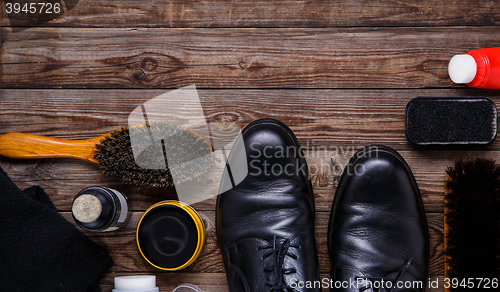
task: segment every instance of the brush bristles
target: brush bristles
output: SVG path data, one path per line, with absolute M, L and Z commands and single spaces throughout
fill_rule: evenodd
M 144 143 L 145 148 L 135 159 L 132 149 L 129 129 L 125 128 L 115 131 L 96 145 L 94 157 L 105 174 L 119 176 L 124 183 L 146 186 L 169 188 L 173 187 L 174 183 L 171 170 L 167 165 L 175 165 L 175 177 L 177 183 L 187 181 L 200 176 L 208 170 L 212 164 L 211 147 L 203 137 L 191 131 L 178 127 L 162 124 L 152 124 L 148 125 L 134 126 L 134 137 L 145 137 L 138 141 Z M 149 138 L 161 133 L 168 137 L 162 143 L 160 148 Z M 176 155 L 168 155 L 168 163 L 166 157 L 164 149 Z M 148 168 L 143 168 L 136 163 L 136 159 L 143 165 L 147 164 Z M 185 162 L 192 162 L 184 167 Z
M 446 223 L 449 227 L 446 239 L 446 253 L 448 268 L 448 278 L 452 279 L 487 278 L 491 279 L 500 277 L 500 168 L 493 160 L 478 159 L 467 161 L 457 161 L 454 167 L 448 169 L 445 190 Z

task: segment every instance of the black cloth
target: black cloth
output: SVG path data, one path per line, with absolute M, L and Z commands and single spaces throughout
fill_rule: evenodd
M 113 264 L 111 257 L 95 243 L 59 214 L 50 199 L 41 187 L 35 186 L 22 191 L 13 183 L 4 171 L 0 167 L 0 291 L 7 291 L 11 292 L 20 291 L 46 291 L 97 292 L 101 291 L 98 281 Z

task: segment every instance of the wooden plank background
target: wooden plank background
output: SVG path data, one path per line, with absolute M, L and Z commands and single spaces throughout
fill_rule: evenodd
M 43 22 L 38 25 L 54 27 L 189 27 L 207 27 L 211 28 L 228 27 L 275 27 L 279 28 L 298 27 L 314 27 L 423 26 L 459 26 L 468 25 L 473 26 L 498 25 L 500 21 L 500 13 L 497 1 L 471 0 L 439 1 L 429 0 L 386 1 L 354 0 L 304 1 L 283 0 L 251 1 L 218 0 L 214 1 L 178 0 L 169 1 L 159 0 L 138 1 L 130 0 L 65 0 L 66 7 L 74 7 L 62 16 L 49 22 Z M 9 25 L 9 21 L 4 13 L 3 27 Z
M 294 28 L 284 29 L 266 28 L 240 29 L 230 28 L 210 29 L 202 28 L 190 29 L 150 28 L 144 29 L 116 28 L 33 28 L 14 33 L 4 28 L 2 52 L 3 72 L 2 80 L 4 88 L 175 88 L 195 84 L 200 88 L 397 88 L 452 87 L 452 83 L 447 74 L 447 63 L 454 54 L 463 53 L 474 47 L 491 47 L 498 43 L 498 30 L 493 27 L 476 27 L 465 30 L 459 27 L 431 28 L 398 27 L 364 28 Z
M 307 151 L 306 155 L 312 174 L 317 216 L 316 227 L 321 275 L 327 278 L 330 267 L 326 243 L 328 217 L 338 178 L 345 163 L 359 147 L 375 144 L 387 145 L 399 151 L 412 168 L 422 193 L 431 235 L 431 256 L 429 278 L 443 278 L 443 187 L 445 170 L 457 159 L 483 157 L 496 159 L 500 153 L 498 141 L 486 147 L 421 149 L 410 146 L 404 136 L 404 108 L 409 99 L 418 96 L 488 96 L 498 103 L 500 96 L 497 90 L 478 90 L 452 84 L 447 75 L 447 64 L 452 55 L 479 48 L 499 46 L 500 5 L 497 1 L 364 0 L 330 1 L 193 1 L 80 0 L 66 1 L 66 7 L 73 7 L 58 18 L 12 27 L 3 5 L 0 33 L 0 134 L 19 131 L 70 139 L 92 138 L 127 125 L 128 114 L 139 105 L 169 90 L 196 83 L 205 115 L 212 121 L 231 120 L 242 128 L 253 120 L 266 117 L 277 118 L 289 125 Z M 103 291 L 112 291 L 113 276 L 156 273 L 161 291 L 172 291 L 179 283 L 188 282 L 198 285 L 206 292 L 228 291 L 221 256 L 216 244 L 214 220 L 215 198 L 195 204 L 207 226 L 207 244 L 200 258 L 187 269 L 174 273 L 160 272 L 151 267 L 140 257 L 135 244 L 135 229 L 142 212 L 158 201 L 177 198 L 172 191 L 122 185 L 118 179 L 104 176 L 95 165 L 70 159 L 16 160 L 0 157 L 0 165 L 21 188 L 39 184 L 46 190 L 60 212 L 71 221 L 70 210 L 72 200 L 78 191 L 90 185 L 108 186 L 124 192 L 131 200 L 134 213 L 126 228 L 114 233 L 85 233 L 111 254 L 116 263 L 101 282 Z M 328 175 L 317 170 L 332 161 L 334 165 Z M 444 291 L 442 287 L 427 291 Z

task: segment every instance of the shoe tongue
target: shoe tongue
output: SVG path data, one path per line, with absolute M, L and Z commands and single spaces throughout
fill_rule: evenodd
M 270 245 L 274 245 L 275 250 L 276 249 L 280 249 L 280 247 L 282 247 L 284 243 L 287 239 L 285 238 L 279 237 L 275 237 L 269 240 Z

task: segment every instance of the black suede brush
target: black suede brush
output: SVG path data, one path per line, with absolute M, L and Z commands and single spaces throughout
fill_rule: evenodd
M 406 136 L 409 142 L 415 145 L 423 146 L 436 145 L 485 145 L 490 143 L 495 139 L 497 132 L 497 109 L 495 104 L 491 99 L 484 97 L 416 97 L 408 102 L 405 115 L 406 121 Z
M 475 160 L 457 161 L 453 167 L 448 168 L 445 183 L 445 278 L 451 288 L 446 291 L 498 291 L 498 282 L 500 278 L 500 167 L 493 160 L 477 159 Z

